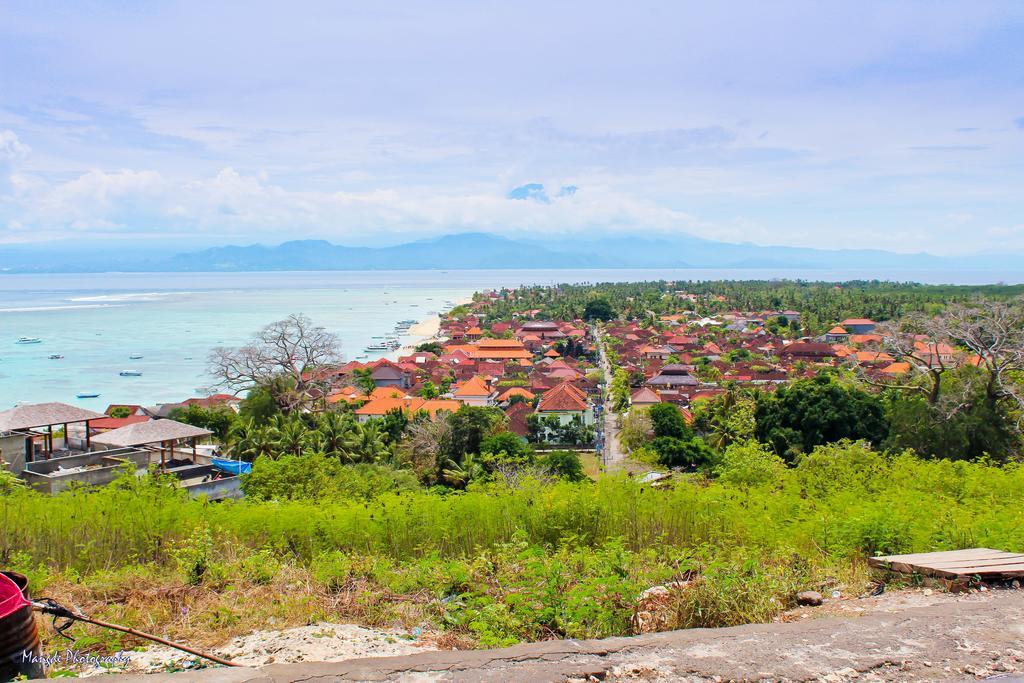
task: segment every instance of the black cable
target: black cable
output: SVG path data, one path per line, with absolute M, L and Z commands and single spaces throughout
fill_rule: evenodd
M 42 605 L 40 611 L 46 614 L 52 615 L 52 627 L 57 634 L 71 641 L 76 639 L 64 632 L 75 623 L 76 619 L 75 615 L 69 610 L 61 605 L 51 598 L 44 597 L 34 600 L 37 604 Z

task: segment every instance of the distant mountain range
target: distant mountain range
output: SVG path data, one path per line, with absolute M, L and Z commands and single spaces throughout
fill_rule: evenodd
M 650 238 L 627 236 L 561 236 L 546 238 L 537 235 L 514 239 L 483 233 L 461 233 L 385 247 L 348 247 L 321 240 L 295 240 L 276 245 L 222 246 L 165 256 L 152 252 L 77 252 L 76 258 L 50 250 L 44 259 L 31 250 L 7 250 L 0 254 L 0 272 L 50 272 L 167 271 L 178 272 L 308 270 L 350 270 L 628 268 L 658 268 L 887 269 L 956 270 L 997 268 L 1021 270 L 1021 255 L 986 255 L 951 258 L 922 253 L 901 254 L 879 250 L 836 250 L 726 243 L 684 235 Z

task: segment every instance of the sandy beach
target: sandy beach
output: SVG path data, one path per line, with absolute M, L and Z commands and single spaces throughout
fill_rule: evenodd
M 408 331 L 409 334 L 423 339 L 436 336 L 440 330 L 441 317 L 438 314 L 427 319 L 418 322 L 411 326 Z

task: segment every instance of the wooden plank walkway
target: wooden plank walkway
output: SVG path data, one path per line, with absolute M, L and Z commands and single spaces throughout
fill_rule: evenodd
M 947 579 L 966 579 L 977 577 L 984 581 L 1024 577 L 1024 554 L 1008 552 L 985 548 L 975 548 L 953 551 L 874 557 L 868 559 L 869 566 L 904 573 L 913 573 Z

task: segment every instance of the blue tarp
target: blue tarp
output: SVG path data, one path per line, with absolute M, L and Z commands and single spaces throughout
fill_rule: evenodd
M 237 461 L 218 458 L 212 458 L 211 461 L 214 467 L 222 471 L 237 475 L 250 473 L 252 467 L 251 463 Z

